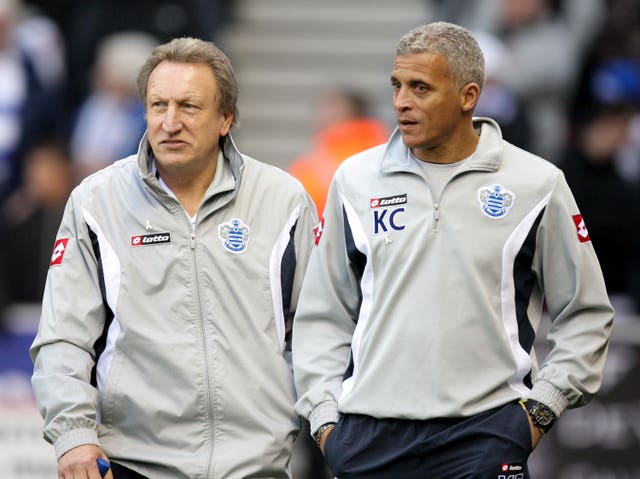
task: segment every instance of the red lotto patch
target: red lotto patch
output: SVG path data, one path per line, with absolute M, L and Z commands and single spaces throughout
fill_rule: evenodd
M 322 234 L 324 226 L 324 217 L 323 217 L 318 225 L 318 226 L 313 229 L 315 236 L 315 243 L 316 247 L 319 244 Z
M 64 254 L 65 254 L 68 242 L 68 238 L 60 238 L 55 242 L 50 262 L 50 266 L 57 265 L 61 264 L 63 260 Z
M 579 241 L 583 243 L 590 241 L 590 236 L 585 224 L 584 220 L 580 214 L 572 216 L 576 228 Z

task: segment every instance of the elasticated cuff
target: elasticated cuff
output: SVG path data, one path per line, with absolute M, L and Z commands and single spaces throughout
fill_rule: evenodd
M 323 424 L 332 423 L 337 423 L 339 416 L 338 407 L 336 402 L 332 400 L 320 402 L 312 411 L 309 416 L 310 430 L 312 437 Z
M 91 444 L 99 445 L 97 434 L 95 430 L 88 428 L 77 428 L 79 429 L 74 429 L 67 432 L 62 435 L 55 441 L 54 446 L 56 457 L 57 460 L 65 453 L 71 449 L 82 445 Z
M 551 408 L 557 417 L 561 416 L 568 406 L 568 400 L 564 394 L 549 382 L 542 380 L 536 381 L 528 398 L 542 403 Z

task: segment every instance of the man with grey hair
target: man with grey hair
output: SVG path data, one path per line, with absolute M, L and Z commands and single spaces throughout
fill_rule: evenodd
M 293 354 L 299 413 L 309 419 L 311 431 L 336 478 L 414 479 L 528 477 L 527 456 L 566 408 L 584 405 L 600 387 L 613 316 L 600 269 L 584 221 L 559 168 L 504 141 L 495 120 L 472 117 L 485 80 L 483 55 L 475 39 L 465 28 L 439 21 L 418 27 L 401 38 L 390 79 L 398 127 L 386 144 L 355 155 L 340 165 L 331 185 L 322 223 L 322 236 L 312 254 L 301 293 L 293 331 Z M 549 354 L 538 364 L 533 345 L 545 305 L 551 322 Z
M 214 479 L 249 477 L 290 478 L 291 446 L 299 428 L 290 365 L 291 321 L 314 236 L 317 219 L 314 206 L 300 183 L 285 172 L 239 153 L 229 133 L 237 115 L 238 90 L 230 60 L 210 42 L 181 37 L 154 49 L 139 73 L 138 86 L 146 110 L 147 130 L 136 153 L 86 178 L 71 194 L 57 235 L 45 289 L 40 327 L 31 349 L 35 397 L 45 421 L 44 438 L 55 446 L 59 479 L 100 479 L 99 460 L 110 463 L 105 478 Z

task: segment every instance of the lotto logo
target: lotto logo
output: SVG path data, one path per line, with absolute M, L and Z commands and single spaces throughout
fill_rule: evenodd
M 374 198 L 370 199 L 370 208 L 374 209 L 377 208 L 407 203 L 407 194 L 398 195 L 380 198 Z
M 572 216 L 573 220 L 576 227 L 578 238 L 580 242 L 586 242 L 590 241 L 590 236 L 585 224 L 584 220 L 580 214 Z
M 137 246 L 158 244 L 170 242 L 170 233 L 161 233 L 146 235 L 137 235 L 131 236 L 131 246 Z
M 500 467 L 501 473 L 497 475 L 497 479 L 524 479 L 524 473 L 517 471 L 522 471 L 525 467 L 521 464 L 513 464 L 503 463 Z
M 324 217 L 323 217 L 318 225 L 318 226 L 313 229 L 314 233 L 314 241 L 316 246 L 319 244 L 322 234 L 324 227 Z
M 50 261 L 50 266 L 62 264 L 63 258 L 66 251 L 68 242 L 68 238 L 61 238 L 56 240 L 54 246 L 52 254 Z

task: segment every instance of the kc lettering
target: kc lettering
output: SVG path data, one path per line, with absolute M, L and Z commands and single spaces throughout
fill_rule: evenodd
M 405 208 L 403 207 L 391 210 L 385 209 L 384 210 L 376 209 L 373 211 L 374 227 L 374 234 L 377 234 L 381 232 L 387 232 L 389 228 L 398 231 L 405 229 L 405 225 L 400 222 L 400 218 L 397 218 L 397 214 L 405 212 Z

